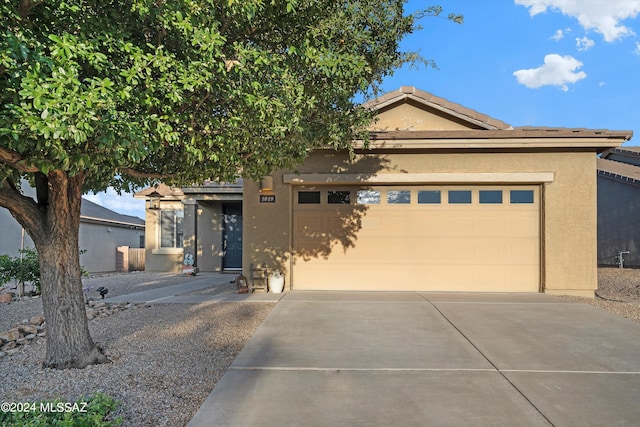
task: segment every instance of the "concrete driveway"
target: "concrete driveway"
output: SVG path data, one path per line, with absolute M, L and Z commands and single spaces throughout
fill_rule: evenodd
M 586 426 L 637 426 L 640 422 L 640 325 L 588 305 L 540 294 L 503 294 L 320 292 L 292 292 L 283 298 L 243 349 L 191 422 L 189 426 Z

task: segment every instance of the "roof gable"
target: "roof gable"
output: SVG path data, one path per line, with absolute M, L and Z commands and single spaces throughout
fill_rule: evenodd
M 377 112 L 377 120 L 370 130 L 375 132 L 406 131 L 480 130 L 511 129 L 511 126 L 506 123 L 431 94 L 411 86 L 403 86 L 399 90 L 388 93 L 364 104 L 364 108 L 369 108 Z
M 86 220 L 94 220 L 131 225 L 145 226 L 145 222 L 143 219 L 133 216 L 121 214 L 94 203 L 87 199 L 82 198 L 81 205 L 81 219 Z

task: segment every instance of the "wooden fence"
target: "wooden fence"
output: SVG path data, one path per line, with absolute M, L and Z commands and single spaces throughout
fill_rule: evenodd
M 129 248 L 129 271 L 145 271 L 145 248 Z

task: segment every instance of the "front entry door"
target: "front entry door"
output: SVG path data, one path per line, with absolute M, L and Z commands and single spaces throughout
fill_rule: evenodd
M 223 246 L 224 250 L 223 259 L 223 269 L 242 269 L 242 206 L 239 204 L 229 204 L 223 206 Z

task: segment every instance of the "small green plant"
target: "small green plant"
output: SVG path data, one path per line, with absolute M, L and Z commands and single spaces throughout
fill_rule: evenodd
M 122 424 L 122 417 L 113 417 L 114 412 L 121 403 L 112 397 L 101 393 L 96 393 L 87 398 L 82 398 L 75 402 L 66 402 L 59 400 L 48 402 L 16 403 L 14 408 L 8 407 L 0 411 L 0 425 L 4 427 L 39 427 L 43 426 L 70 427 L 114 427 Z
M 7 283 L 13 280 L 22 286 L 26 283 L 30 283 L 33 287 L 36 295 L 41 294 L 40 268 L 38 254 L 36 250 L 32 248 L 20 249 L 21 257 L 12 257 L 8 255 L 0 255 L 0 285 Z M 88 276 L 88 272 L 81 266 L 81 272 L 83 276 Z M 78 252 L 82 254 L 87 251 L 83 249 Z
M 20 249 L 21 257 L 13 257 L 6 255 L 0 255 L 0 284 L 5 284 L 12 280 L 22 285 L 26 283 L 31 283 L 35 290 L 36 294 L 40 294 L 40 269 L 37 251 L 31 248 Z

